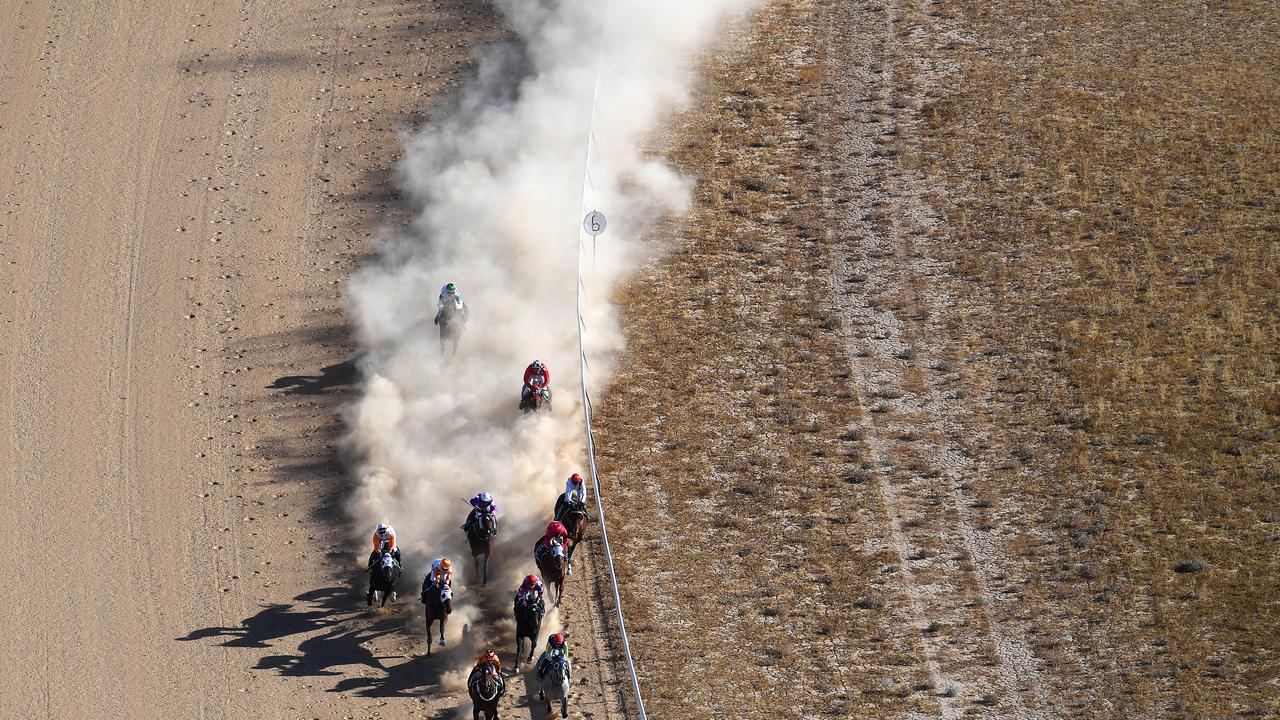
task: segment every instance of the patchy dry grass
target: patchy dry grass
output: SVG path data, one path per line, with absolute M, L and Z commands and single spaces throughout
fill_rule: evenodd
M 654 242 L 668 249 L 620 293 L 632 357 L 598 411 L 599 445 L 644 685 L 657 716 L 715 717 L 965 715 L 1186 718 L 1275 715 L 1280 691 L 1280 364 L 1280 6 L 1245 0 L 1163 5 L 932 0 L 838 5 L 820 0 L 777 0 L 735 40 L 742 50 L 709 61 L 705 106 L 680 119 L 669 141 L 674 162 L 700 178 L 693 214 L 659 229 Z M 878 56 L 855 67 L 826 55 L 862 31 Z M 842 169 L 838 150 L 857 146 L 867 174 Z M 847 107 L 829 95 L 858 89 L 852 78 L 872 78 Z M 848 220 L 827 235 L 823 218 Z M 851 326 L 851 316 L 884 321 Z
M 818 106 L 815 51 L 822 46 L 811 2 L 774 2 L 735 41 L 740 50 L 708 62 L 707 107 L 677 119 L 672 160 L 700 178 L 693 213 L 657 231 L 654 239 L 669 249 L 620 293 L 631 357 L 598 408 L 598 444 L 621 566 L 630 570 L 622 590 L 647 695 L 655 716 L 761 718 L 811 716 L 891 717 L 913 709 L 932 713 L 937 707 L 927 675 L 918 663 L 919 630 L 903 621 L 904 603 L 891 575 L 899 559 L 882 540 L 884 510 L 864 474 L 859 402 L 851 387 L 838 314 L 829 307 L 829 257 L 810 209 L 816 189 L 805 174 L 818 137 L 811 108 Z
M 1040 580 L 1030 596 L 1074 641 L 1044 650 L 1094 684 L 1105 676 L 1112 684 L 1092 691 L 1111 705 L 1092 713 L 1190 718 L 1275 713 L 1280 689 L 1280 234 L 1280 6 L 1273 2 L 1176 3 L 1151 6 L 1112 3 L 970 2 L 945 0 L 912 7 L 908 18 L 930 36 L 926 51 L 935 67 L 955 69 L 924 105 L 920 152 L 903 160 L 946 184 L 936 242 L 952 271 L 945 279 L 960 305 L 949 314 L 950 342 L 976 403 L 970 418 L 996 440 L 984 454 L 995 470 L 982 484 L 985 492 L 1026 502 L 1039 536 L 1025 535 L 1024 559 Z

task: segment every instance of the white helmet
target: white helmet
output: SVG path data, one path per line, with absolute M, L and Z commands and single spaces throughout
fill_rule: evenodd
M 376 534 L 380 537 L 386 537 L 390 534 L 391 526 L 385 523 L 379 523 L 376 529 Z
M 534 371 L 541 371 L 544 367 L 542 362 L 539 360 L 534 360 L 531 364 L 531 366 Z

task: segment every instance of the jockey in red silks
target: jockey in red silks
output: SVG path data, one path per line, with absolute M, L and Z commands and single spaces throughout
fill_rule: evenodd
M 521 408 L 526 408 L 532 393 L 536 390 L 542 393 L 544 398 L 549 401 L 551 396 L 549 385 L 550 381 L 550 371 L 540 360 L 535 360 L 525 369 L 521 394 Z
M 567 546 L 569 535 L 568 531 L 562 523 L 558 521 L 552 521 L 547 527 L 545 536 L 542 541 L 544 548 L 549 551 L 555 538 L 559 538 L 563 547 Z
M 550 375 L 549 368 L 539 360 L 534 360 L 526 369 L 524 373 L 524 387 L 529 388 L 535 380 L 544 388 L 549 389 L 550 381 Z

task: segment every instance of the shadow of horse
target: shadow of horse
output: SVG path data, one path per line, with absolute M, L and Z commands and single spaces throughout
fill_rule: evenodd
M 352 665 L 362 665 L 385 671 L 389 669 L 381 662 L 388 657 L 378 657 L 364 645 L 371 640 L 397 631 L 401 623 L 398 619 L 388 618 L 377 623 L 371 628 L 335 628 L 325 634 L 307 639 L 299 644 L 297 654 L 265 655 L 252 668 L 259 670 L 275 670 L 283 676 L 331 676 L 346 674 L 337 668 Z
M 274 603 L 266 605 L 261 611 L 234 627 L 212 627 L 195 630 L 177 640 L 182 642 L 220 637 L 229 638 L 220 645 L 228 647 L 263 648 L 271 647 L 270 642 L 293 635 L 309 633 L 339 625 L 357 615 L 351 589 L 346 587 L 330 587 L 301 594 L 293 600 L 303 603 L 319 603 L 319 608 L 312 610 L 296 611 L 297 604 Z
M 357 370 L 356 359 L 352 358 L 342 362 L 323 367 L 319 375 L 302 375 L 284 376 L 277 379 L 266 388 L 283 390 L 285 394 L 304 395 L 315 395 L 322 394 L 328 389 L 335 387 L 353 385 L 357 378 Z

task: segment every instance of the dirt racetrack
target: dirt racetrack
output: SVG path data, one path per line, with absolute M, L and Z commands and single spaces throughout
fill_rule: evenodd
M 0 440 L 5 557 L 2 647 L 9 659 L 0 674 L 6 717 L 416 717 L 454 708 L 460 699 L 419 701 L 441 678 L 407 652 L 418 605 L 404 602 L 396 615 L 368 617 L 352 588 L 354 547 L 339 513 L 344 479 L 333 463 L 338 406 L 353 378 L 339 312 L 339 284 L 367 239 L 394 208 L 386 172 L 402 144 L 399 132 L 457 84 L 470 67 L 470 48 L 497 33 L 492 18 L 466 2 L 285 2 L 240 3 L 4 2 L 0 36 L 0 302 L 3 412 L 8 421 Z

